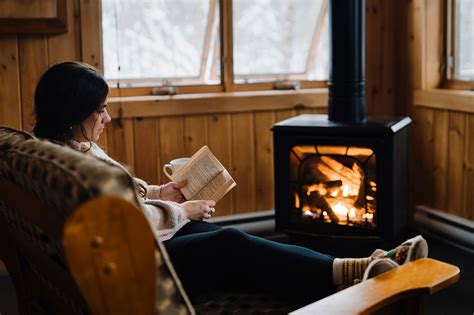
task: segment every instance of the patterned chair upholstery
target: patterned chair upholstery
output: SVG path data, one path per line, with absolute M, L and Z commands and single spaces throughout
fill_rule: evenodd
M 76 208 L 87 201 L 102 196 L 119 196 L 139 208 L 142 202 L 137 196 L 136 188 L 132 179 L 123 169 L 96 158 L 50 142 L 39 139 L 28 133 L 0 126 L 0 257 L 4 262 L 15 284 L 20 312 L 28 314 L 89 314 L 90 310 L 68 269 L 61 243 L 62 232 L 65 222 Z M 175 276 L 171 263 L 163 246 L 157 243 L 155 256 L 159 272 L 156 280 L 155 313 L 165 314 L 284 314 L 298 306 L 274 301 L 263 295 L 231 293 L 209 295 L 196 298 L 191 306 L 179 281 Z M 19 193 L 15 196 L 2 195 L 2 187 L 17 187 Z M 32 207 L 22 207 L 24 202 Z
M 48 213 L 48 219 L 57 222 L 47 222 L 44 228 L 35 223 L 35 218 L 28 217 L 27 213 L 18 211 L 0 197 L 0 212 L 1 238 L 20 245 L 14 248 L 6 241 L 0 252 L 8 270 L 18 269 L 14 265 L 20 265 L 18 272 L 10 272 L 16 286 L 20 311 L 51 314 L 88 314 L 89 310 L 67 269 L 61 245 L 62 228 L 66 220 L 75 208 L 90 199 L 102 196 L 118 196 L 128 201 L 137 207 L 141 206 L 136 194 L 133 181 L 129 175 L 120 168 L 98 159 L 50 142 L 37 139 L 31 134 L 0 126 L 0 180 L 18 185 L 21 189 L 31 193 L 47 205 L 50 210 L 56 213 Z M 159 287 L 157 291 L 156 308 L 160 313 L 187 314 L 191 312 L 183 297 L 179 282 L 173 278 L 167 256 L 162 254 L 163 249 L 160 243 L 156 255 L 160 278 L 156 282 Z M 26 273 L 28 280 L 38 284 L 31 293 L 25 292 L 31 284 L 24 282 Z M 43 297 L 39 292 L 47 292 Z M 21 263 L 16 264 L 15 259 Z

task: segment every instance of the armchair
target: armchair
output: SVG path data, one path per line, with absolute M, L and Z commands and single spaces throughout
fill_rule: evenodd
M 382 310 L 392 312 L 408 305 L 410 311 L 417 311 L 421 296 L 435 292 L 455 282 L 459 277 L 459 268 L 431 259 L 424 259 L 411 263 L 299 309 L 302 305 L 291 305 L 265 296 L 241 293 L 217 293 L 212 296 L 203 296 L 189 302 L 163 246 L 156 241 L 148 222 L 139 210 L 141 206 L 132 179 L 120 168 L 62 146 L 38 139 L 27 133 L 0 126 L 0 257 L 4 262 L 15 284 L 21 314 L 257 314 L 285 314 L 296 309 L 295 314 L 335 314 L 370 313 Z

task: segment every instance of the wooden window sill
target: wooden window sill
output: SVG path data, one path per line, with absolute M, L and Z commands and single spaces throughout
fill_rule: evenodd
M 319 88 L 317 89 L 287 90 L 281 91 L 261 91 L 227 92 L 191 94 L 186 94 L 166 96 L 153 96 L 115 97 L 109 98 L 108 103 L 109 114 L 114 118 L 151 117 L 183 115 L 236 112 L 260 111 L 271 110 L 280 110 L 300 108 L 327 108 L 328 92 L 326 88 Z
M 468 112 L 473 113 L 474 111 L 474 91 L 449 90 L 445 89 L 432 89 L 428 90 L 414 90 L 413 100 L 414 106 L 425 107 L 436 109 L 440 109 L 454 111 Z

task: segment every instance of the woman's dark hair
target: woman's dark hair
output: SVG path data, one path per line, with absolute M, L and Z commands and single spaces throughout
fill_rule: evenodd
M 101 106 L 105 100 L 109 91 L 108 86 L 103 77 L 95 68 L 87 64 L 79 62 L 62 62 L 54 65 L 47 70 L 41 77 L 36 87 L 35 94 L 35 114 L 36 122 L 32 132 L 39 137 L 54 140 L 65 143 L 72 139 L 72 126 L 79 125 L 83 122 L 95 112 L 99 111 Z

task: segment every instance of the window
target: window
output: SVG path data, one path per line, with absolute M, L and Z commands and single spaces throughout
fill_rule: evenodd
M 313 0 L 305 1 L 272 0 L 266 1 L 243 0 L 233 0 L 233 31 L 234 83 L 256 82 L 286 80 L 326 80 L 328 76 L 326 64 L 328 56 L 327 41 L 327 32 L 323 32 L 323 28 L 327 31 L 326 2 Z M 318 58 L 314 63 L 316 54 Z
M 105 77 L 112 87 L 133 88 L 143 94 L 160 93 L 167 90 L 159 87 L 176 87 L 180 93 L 197 92 L 248 90 L 281 88 L 314 87 L 325 87 L 328 76 L 328 41 L 327 0 L 136 0 L 102 0 L 102 14 L 104 66 Z
M 449 0 L 447 8 L 447 24 L 448 28 L 447 35 L 447 73 L 448 85 L 455 88 L 474 89 L 474 1 L 470 0 Z
M 162 0 L 145 1 L 117 0 L 102 0 L 103 21 L 103 44 L 105 77 L 112 83 L 122 81 L 125 85 L 136 86 L 158 83 L 162 85 L 201 84 L 211 85 L 220 83 L 217 70 L 220 66 L 220 51 L 218 41 L 219 12 L 216 1 L 193 0 L 189 1 L 177 0 L 170 1 Z

